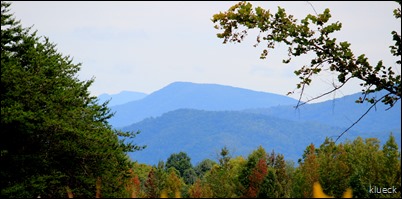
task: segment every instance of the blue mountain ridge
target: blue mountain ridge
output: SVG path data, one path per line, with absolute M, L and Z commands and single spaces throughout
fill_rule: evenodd
M 121 130 L 142 131 L 132 142 L 141 145 L 148 145 L 145 150 L 128 154 L 133 160 L 149 164 L 156 164 L 160 160 L 166 160 L 171 154 L 183 151 L 189 154 L 194 164 L 206 158 L 216 159 L 220 149 L 225 146 L 232 150 L 233 155 L 241 155 L 245 157 L 261 144 L 267 151 L 274 150 L 285 155 L 285 159 L 290 159 L 296 162 L 301 156 L 307 144 L 314 143 L 318 148 L 327 136 L 334 139 L 367 110 L 370 104 L 356 104 L 355 100 L 362 95 L 359 93 L 319 103 L 302 105 L 297 111 L 293 107 L 298 101 L 283 96 L 212 84 L 198 84 L 179 82 L 170 85 L 140 100 L 128 103 L 121 106 L 127 109 L 128 105 L 132 105 L 137 109 L 130 115 L 136 115 L 136 120 Z M 352 140 L 358 136 L 365 138 L 376 137 L 384 143 L 392 131 L 400 147 L 401 133 L 401 114 L 400 101 L 394 107 L 386 111 L 386 107 L 380 103 L 367 114 L 364 118 L 342 137 L 340 141 L 347 139 Z M 220 93 L 219 97 L 209 96 Z M 238 97 L 233 100 L 227 96 Z M 231 99 L 226 104 L 224 100 Z M 266 99 L 269 95 L 273 99 Z M 139 115 L 138 110 L 143 110 Z M 284 103 L 284 99 L 290 100 Z M 150 107 L 152 111 L 145 109 Z M 140 105 L 146 106 L 141 109 Z
M 201 110 L 217 111 L 230 110 L 240 110 L 254 108 L 268 108 L 272 106 L 283 105 L 294 105 L 298 101 L 292 98 L 272 93 L 260 92 L 234 87 L 215 84 L 202 84 L 186 82 L 174 82 L 161 89 L 150 94 L 143 99 L 116 106 L 111 106 L 111 111 L 116 113 L 114 117 L 109 120 L 109 123 L 116 128 L 121 128 L 142 120 L 148 117 L 155 117 L 167 112 L 182 108 L 189 108 Z
M 355 122 L 369 109 L 372 104 L 365 102 L 361 104 L 355 102 L 359 97 L 363 97 L 361 93 L 354 93 L 356 94 L 349 95 L 339 98 L 318 103 L 308 104 L 302 106 L 297 109 L 292 106 L 284 106 L 265 108 L 251 109 L 245 110 L 246 112 L 264 114 L 294 121 L 304 122 L 306 121 L 315 122 L 331 126 L 346 128 L 350 126 Z M 357 123 L 353 127 L 354 130 L 368 132 L 387 131 L 393 128 L 397 129 L 401 127 L 401 102 L 399 101 L 392 108 L 382 103 L 378 103 Z M 380 97 L 386 94 L 384 90 L 370 95 L 369 97 L 374 96 L 378 99 Z

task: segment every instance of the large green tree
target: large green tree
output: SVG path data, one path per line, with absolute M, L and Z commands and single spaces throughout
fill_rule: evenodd
M 10 12 L 10 3 L 1 1 L 1 121 L 0 156 L 1 160 L 0 183 L 2 197 L 63 197 L 67 196 L 66 189 L 70 189 L 75 197 L 95 197 L 95 186 L 98 176 L 102 185 L 101 196 L 110 197 L 124 196 L 124 184 L 128 178 L 128 171 L 132 164 L 125 152 L 140 150 L 144 148 L 118 138 L 129 137 L 133 138 L 138 132 L 124 132 L 113 130 L 107 121 L 112 115 L 106 103 L 98 106 L 96 97 L 90 96 L 88 89 L 95 80 L 81 81 L 76 76 L 82 64 L 74 64 L 72 59 L 57 52 L 56 46 L 46 37 L 37 36 L 36 31 L 32 32 L 30 28 L 23 28 Z
M 213 15 L 212 21 L 216 23 L 215 28 L 223 31 L 216 36 L 223 39 L 223 43 L 231 42 L 238 43 L 242 42 L 250 30 L 255 29 L 259 30 L 256 46 L 262 42 L 266 42 L 266 47 L 261 54 L 260 58 L 265 59 L 268 55 L 269 50 L 275 48 L 276 43 L 282 43 L 288 46 L 288 58 L 283 60 L 283 63 L 289 63 L 292 58 L 305 55 L 314 56 L 308 64 L 293 72 L 301 79 L 296 88 L 301 90 L 299 101 L 296 107 L 341 89 L 344 85 L 352 79 L 358 79 L 362 81 L 361 85 L 364 96 L 355 102 L 362 103 L 366 101 L 373 104 L 366 113 L 379 102 L 389 105 L 390 109 L 401 97 L 401 77 L 399 73 L 395 73 L 393 66 L 385 66 L 381 60 L 375 65 L 369 63 L 368 58 L 363 54 L 359 55 L 355 55 L 350 48 L 350 43 L 346 41 L 338 42 L 336 38 L 332 37 L 332 33 L 341 30 L 342 24 L 338 22 L 328 24 L 331 17 L 330 10 L 326 9 L 322 14 L 309 14 L 299 22 L 292 15 L 288 15 L 283 8 L 279 7 L 276 13 L 264 9 L 260 7 L 253 9 L 252 4 L 245 2 L 240 2 L 231 7 L 225 12 Z M 305 87 L 311 84 L 313 77 L 326 71 L 330 71 L 337 75 L 337 82 L 332 83 L 334 88 L 325 93 L 304 102 L 301 102 Z M 400 70 L 401 60 L 401 36 L 395 31 L 391 31 L 391 37 L 395 44 L 389 47 L 391 54 L 397 58 L 396 64 Z M 398 1 L 399 7 L 394 10 L 394 16 L 399 20 L 401 16 L 400 1 Z M 378 98 L 367 95 L 378 91 L 385 91 L 385 94 Z M 355 122 L 357 123 L 365 114 L 364 114 Z
M 172 167 L 179 171 L 181 177 L 185 176 L 184 175 L 184 172 L 188 169 L 192 169 L 193 167 L 191 163 L 191 158 L 184 152 L 180 152 L 178 153 L 174 153 L 169 156 L 166 162 L 166 170 Z
M 318 151 L 318 157 L 319 167 L 318 171 L 319 175 L 319 181 L 322 187 L 324 192 L 329 195 L 336 197 L 342 197 L 343 193 L 349 186 L 350 168 L 347 161 L 347 152 L 342 144 L 336 145 L 331 139 L 327 138 L 317 151 Z

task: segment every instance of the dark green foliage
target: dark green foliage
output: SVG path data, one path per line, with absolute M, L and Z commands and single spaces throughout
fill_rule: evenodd
M 209 159 L 205 159 L 202 161 L 194 167 L 194 169 L 196 173 L 199 178 L 202 178 L 206 172 L 211 170 L 214 165 L 217 164 L 215 161 Z
M 343 193 L 349 187 L 350 168 L 348 167 L 347 156 L 346 150 L 342 144 L 336 145 L 331 139 L 326 139 L 323 143 L 318 150 L 319 168 L 320 183 L 325 193 L 332 196 L 338 197 L 342 197 Z M 338 183 L 332 183 L 336 181 Z
M 268 172 L 263 181 L 260 187 L 260 189 L 258 193 L 258 197 L 261 198 L 283 198 L 283 196 L 280 196 L 276 193 L 278 192 L 277 187 L 276 188 L 278 178 L 277 178 L 275 174 L 275 170 L 269 167 Z
M 179 152 L 178 154 L 174 153 L 167 159 L 166 165 L 166 169 L 168 169 L 172 167 L 179 171 L 179 175 L 182 177 L 184 176 L 184 172 L 188 169 L 192 169 L 192 165 L 190 160 L 191 160 L 189 156 L 184 152 Z
M 91 97 L 88 89 L 94 80 L 84 81 L 78 80 L 77 73 L 80 69 L 80 64 L 74 64 L 71 58 L 57 52 L 55 44 L 51 43 L 48 38 L 36 36 L 36 32 L 30 34 L 30 28 L 22 28 L 9 12 L 10 3 L 1 2 L 1 140 L 1 161 L 2 166 L 0 179 L 1 197 L 62 197 L 66 196 L 66 186 L 70 187 L 75 197 L 91 197 L 95 195 L 95 183 L 98 176 L 103 180 L 102 193 L 104 197 L 113 197 L 122 196 L 124 191 L 123 183 L 127 178 L 127 173 L 132 164 L 125 152 L 139 150 L 143 148 L 130 143 L 125 143 L 124 139 L 119 140 L 119 136 L 133 138 L 137 133 L 114 131 L 106 121 L 112 117 L 106 103 L 98 105 L 96 97 Z
M 184 181 L 187 185 L 191 185 L 196 181 L 197 177 L 197 175 L 194 169 L 193 168 L 189 168 L 184 171 L 183 176 Z

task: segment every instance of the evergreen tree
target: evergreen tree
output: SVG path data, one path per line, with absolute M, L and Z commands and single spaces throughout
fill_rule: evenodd
M 106 102 L 98 106 L 96 97 L 90 96 L 88 89 L 95 80 L 82 81 L 78 80 L 77 73 L 80 69 L 81 64 L 74 64 L 72 59 L 57 52 L 56 47 L 47 37 L 38 37 L 35 32 L 31 33 L 31 28 L 25 28 L 9 13 L 11 4 L 1 1 L 1 124 L 0 153 L 2 168 L 0 174 L 1 197 L 61 197 L 66 196 L 66 189 L 71 191 L 74 197 L 93 197 L 95 193 L 95 186 L 97 179 L 101 179 L 103 197 L 116 197 L 125 195 L 124 183 L 129 180 L 128 172 L 132 165 L 126 153 L 138 150 L 143 148 L 118 138 L 135 137 L 136 133 L 112 130 L 107 121 L 112 116 Z

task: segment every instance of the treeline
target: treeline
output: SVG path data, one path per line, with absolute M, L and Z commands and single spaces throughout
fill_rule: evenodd
M 261 146 L 256 149 L 245 158 L 241 156 L 231 157 L 230 153 L 226 147 L 221 150 L 218 162 L 206 158 L 195 166 L 191 165 L 190 159 L 184 151 L 170 155 L 166 162 L 160 161 L 157 165 L 135 164 L 132 171 L 132 187 L 130 191 L 132 197 L 185 197 L 198 198 L 202 197 L 221 198 L 253 198 L 257 197 L 270 198 L 304 198 L 313 196 L 313 184 L 318 181 L 326 194 L 336 197 L 342 197 L 343 193 L 350 187 L 353 192 L 353 197 L 362 198 L 372 197 L 376 198 L 389 197 L 399 198 L 401 185 L 401 168 L 400 153 L 392 133 L 387 141 L 381 148 L 379 139 L 373 138 L 363 139 L 359 137 L 355 140 L 337 144 L 327 138 L 318 148 L 312 144 L 307 146 L 301 159 L 300 158 L 297 167 L 293 161 L 286 161 L 284 156 L 273 151 L 269 153 Z M 388 188 L 385 193 L 382 188 Z

